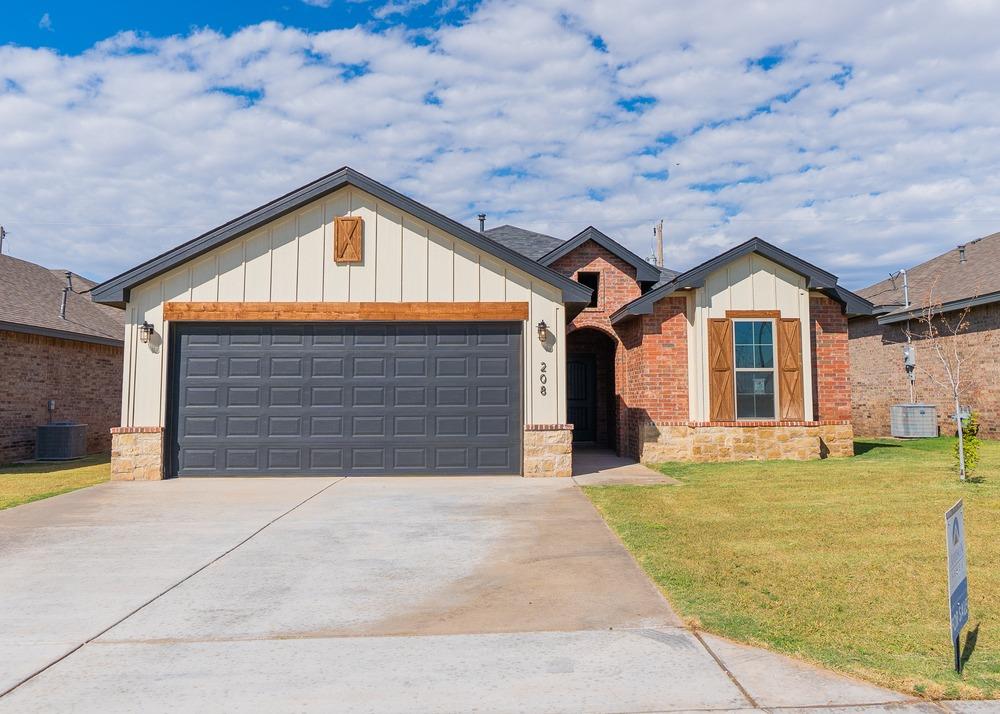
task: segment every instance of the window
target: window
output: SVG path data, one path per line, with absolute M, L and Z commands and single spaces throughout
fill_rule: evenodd
M 600 276 L 600 272 L 579 272 L 577 278 L 578 282 L 587 287 L 591 288 L 592 292 L 588 308 L 597 308 L 599 304 L 598 300 Z
M 776 414 L 774 325 L 772 320 L 733 320 L 734 338 L 734 356 L 736 403 L 736 419 L 774 419 Z

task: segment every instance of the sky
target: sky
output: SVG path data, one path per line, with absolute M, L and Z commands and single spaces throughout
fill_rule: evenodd
M 685 269 L 756 235 L 838 275 L 846 287 L 858 289 L 963 243 L 1000 230 L 1000 42 L 1000 3 L 984 0 L 789 2 L 510 0 L 287 0 L 275 3 L 258 0 L 238 3 L 6 3 L 0 10 L 0 222 L 8 232 L 4 253 L 103 280 L 346 164 L 472 227 L 483 211 L 489 227 L 509 223 L 566 239 L 592 224 L 644 257 L 651 255 L 653 224 L 664 220 L 667 267 Z

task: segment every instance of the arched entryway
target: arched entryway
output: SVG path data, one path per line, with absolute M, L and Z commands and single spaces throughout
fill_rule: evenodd
M 617 342 L 600 330 L 592 328 L 580 328 L 567 334 L 567 405 L 568 421 L 574 425 L 573 440 L 575 444 L 616 448 L 615 387 L 615 353 Z

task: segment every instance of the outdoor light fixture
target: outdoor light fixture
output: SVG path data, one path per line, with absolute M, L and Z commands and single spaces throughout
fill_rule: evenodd
M 541 320 L 537 325 L 537 332 L 539 341 L 543 343 L 546 341 L 548 332 L 548 327 L 544 320 Z
M 140 341 L 144 344 L 148 344 L 152 335 L 154 334 L 154 326 L 147 321 L 144 320 L 143 324 L 139 328 L 139 335 Z

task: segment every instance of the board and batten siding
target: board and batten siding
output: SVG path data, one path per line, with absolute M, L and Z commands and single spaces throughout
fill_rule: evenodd
M 752 254 L 738 258 L 710 274 L 703 285 L 694 291 L 693 314 L 689 310 L 689 369 L 690 419 L 697 421 L 709 420 L 708 335 L 708 319 L 713 318 L 725 318 L 727 310 L 757 310 L 780 311 L 782 318 L 800 318 L 801 325 L 803 365 L 804 414 L 807 421 L 813 418 L 811 354 L 809 322 L 809 294 L 804 277 L 760 255 Z
M 560 290 L 357 189 L 345 188 L 215 249 L 171 271 L 132 288 L 127 308 L 122 426 L 165 426 L 169 327 L 163 320 L 163 303 L 173 301 L 282 302 L 528 302 L 529 318 L 523 326 L 523 407 L 525 424 L 565 423 L 565 317 Z M 337 265 L 333 260 L 333 226 L 336 216 L 361 216 L 364 220 L 363 263 Z M 544 319 L 556 338 L 544 346 L 536 337 L 535 325 Z M 137 329 L 146 320 L 154 326 L 156 333 L 148 346 L 138 340 Z M 548 387 L 542 396 L 537 379 L 542 361 L 547 365 Z

